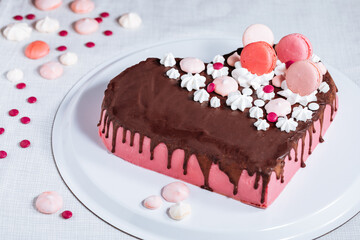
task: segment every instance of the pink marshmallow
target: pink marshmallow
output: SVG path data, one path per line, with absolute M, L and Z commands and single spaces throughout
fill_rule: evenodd
M 72 2 L 70 6 L 71 10 L 75 13 L 82 14 L 91 12 L 95 7 L 95 5 L 93 1 L 89 0 L 76 0 Z
M 227 58 L 227 61 L 228 65 L 232 66 L 233 67 L 234 67 L 236 62 L 239 61 L 240 61 L 240 55 L 236 52 L 235 51 L 232 55 Z
M 205 65 L 203 61 L 197 58 L 192 57 L 188 57 L 183 59 L 180 61 L 180 67 L 182 71 L 193 74 L 202 72 L 205 68 Z
M 243 44 L 244 47 L 249 44 L 254 42 L 263 41 L 269 43 L 272 47 L 274 43 L 274 35 L 270 28 L 265 25 L 261 24 L 252 24 L 254 25 L 250 25 L 245 31 L 242 38 Z
M 275 76 L 272 80 L 272 85 L 276 87 L 281 87 L 281 83 L 285 80 L 285 77 L 282 75 L 279 75 Z
M 41 76 L 46 79 L 50 80 L 55 79 L 59 77 L 63 74 L 63 68 L 61 64 L 57 62 L 49 62 L 47 63 L 46 63 L 41 66 L 39 71 Z
M 185 184 L 181 182 L 174 182 L 165 186 L 162 190 L 162 195 L 165 200 L 169 202 L 179 202 L 185 200 L 189 195 L 189 189 L 186 184 Z
M 308 60 L 299 61 L 294 63 L 287 69 L 286 74 L 286 80 L 287 86 L 291 91 L 300 95 L 305 96 L 310 94 L 316 90 L 319 86 L 322 80 L 322 75 L 320 71 L 312 61 Z
M 291 103 L 286 100 L 282 98 L 271 99 L 265 106 L 265 109 L 268 114 L 272 112 L 277 114 L 278 117 L 282 116 L 286 116 L 287 114 L 291 113 Z
M 238 84 L 234 78 L 227 76 L 223 76 L 216 78 L 213 82 L 215 85 L 215 92 L 220 95 L 224 97 L 228 95 L 229 93 L 234 92 L 238 90 Z
M 46 11 L 52 10 L 57 8 L 61 6 L 62 2 L 62 0 L 35 0 L 34 3 L 35 7 L 41 10 Z
M 327 69 L 323 63 L 322 62 L 318 62 L 317 64 L 316 62 L 316 67 L 321 71 L 319 72 L 323 75 L 326 74 L 327 70 Z
M 144 207 L 148 208 L 149 209 L 154 210 L 160 208 L 162 205 L 162 200 L 160 196 L 152 195 L 154 196 L 151 196 L 145 199 L 143 202 Z
M 36 200 L 35 205 L 37 210 L 42 213 L 47 214 L 51 214 L 55 213 L 61 209 L 63 205 L 63 200 L 62 198 L 57 192 L 53 191 L 47 191 L 49 192 L 44 192 L 39 195 Z
M 85 35 L 93 33 L 97 31 L 99 27 L 99 24 L 95 19 L 91 18 L 84 18 L 75 22 L 74 27 L 75 31 L 80 34 Z

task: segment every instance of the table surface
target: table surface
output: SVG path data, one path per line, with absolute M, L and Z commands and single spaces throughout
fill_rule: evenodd
M 70 11 L 68 0 L 58 9 L 48 12 L 40 11 L 34 7 L 31 0 L 0 0 L 0 28 L 14 21 L 13 16 L 34 13 L 38 19 L 48 16 L 59 19 L 61 27 L 69 32 L 68 37 L 61 37 L 56 34 L 45 34 L 34 31 L 30 39 L 19 42 L 10 42 L 0 35 L 0 90 L 0 127 L 5 128 L 5 133 L 0 136 L 0 150 L 5 150 L 9 155 L 0 161 L 0 235 L 10 239 L 131 239 L 134 238 L 112 227 L 99 219 L 84 207 L 71 193 L 61 179 L 54 163 L 51 148 L 51 133 L 54 116 L 61 101 L 70 88 L 84 75 L 96 66 L 109 59 L 129 51 L 145 47 L 161 42 L 192 38 L 215 37 L 238 38 L 240 47 L 242 34 L 245 28 L 252 23 L 265 23 L 273 30 L 276 42 L 284 35 L 294 32 L 304 33 L 311 41 L 315 52 L 324 62 L 338 68 L 360 87 L 360 49 L 358 45 L 360 38 L 360 2 L 356 0 L 342 1 L 327 0 L 321 1 L 306 0 L 300 1 L 226 1 L 194 0 L 178 1 L 170 0 L 154 1 L 126 0 L 120 1 L 102 0 L 94 1 L 97 7 L 90 14 L 78 15 Z M 41 64 L 58 58 L 62 54 L 54 49 L 62 44 L 79 55 L 79 64 L 65 68 L 64 75 L 56 80 L 45 80 L 39 76 L 38 69 Z M 33 206 L 36 195 L 47 190 L 56 190 L 64 197 L 64 208 L 72 211 L 75 215 L 69 220 L 62 219 L 58 214 L 50 215 L 39 214 Z M 76 35 L 72 27 L 73 22 L 83 17 L 96 17 L 105 10 L 111 14 L 101 23 L 99 31 L 89 36 Z M 360 239 L 360 215 L 358 214 L 344 225 L 319 239 Z M 49 55 L 39 60 L 32 60 L 25 58 L 23 53 L 25 45 L 34 40 L 44 40 L 50 45 L 51 51 Z M 116 21 L 120 15 L 130 11 L 139 13 L 143 20 L 142 26 L 136 30 L 122 29 Z M 21 68 L 25 74 L 24 82 L 28 85 L 25 89 L 19 90 L 5 78 L 6 71 L 16 67 Z M 24 139 L 31 140 L 31 146 L 26 149 L 19 148 L 19 142 Z M 31 124 L 23 125 L 19 119 L 24 116 L 31 117 Z M 25 101 L 29 96 L 36 96 L 39 101 L 31 105 Z M 10 117 L 7 112 L 15 107 L 20 113 L 15 117 Z M 89 49 L 83 45 L 89 41 L 96 42 L 96 47 Z M 106 30 L 112 30 L 114 34 L 108 37 L 101 33 Z M 31 24 L 35 21 L 23 20 Z

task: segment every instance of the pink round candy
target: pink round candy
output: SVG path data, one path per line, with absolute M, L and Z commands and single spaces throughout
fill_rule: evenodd
M 93 1 L 89 0 L 76 0 L 72 2 L 70 6 L 71 10 L 75 13 L 82 14 L 91 12 L 95 7 L 95 5 Z
M 279 75 L 275 76 L 272 80 L 272 85 L 276 87 L 281 87 L 281 84 L 285 79 L 284 75 Z
M 270 112 L 269 114 L 268 112 L 267 119 L 269 122 L 276 122 L 278 118 L 277 114 L 273 112 Z
M 267 85 L 263 87 L 263 91 L 266 93 L 270 93 L 274 92 L 274 87 L 271 85 Z
M 232 55 L 227 58 L 227 61 L 228 65 L 234 67 L 236 62 L 240 61 L 240 55 L 236 52 L 235 51 Z
M 162 200 L 160 196 L 152 195 L 154 196 L 151 196 L 145 199 L 143 202 L 144 207 L 148 208 L 149 209 L 154 210 L 160 208 L 162 205 Z
M 286 69 L 287 69 L 295 62 L 291 60 L 289 61 L 288 61 L 284 64 L 286 65 Z
M 44 192 L 39 195 L 36 200 L 35 205 L 37 210 L 42 213 L 47 214 L 51 214 L 55 213 L 61 209 L 63 205 L 63 200 L 62 198 L 57 192 L 53 191 L 47 191 L 49 192 Z
M 312 52 L 313 52 L 311 43 L 304 35 L 297 33 L 293 33 L 295 34 L 290 34 L 282 38 L 276 46 L 275 48 L 278 58 L 281 62 L 285 63 L 289 61 L 294 61 L 294 62 L 302 60 L 308 59 L 312 56 Z
M 220 95 L 224 97 L 228 95 L 229 93 L 234 92 L 238 90 L 238 84 L 234 78 L 227 76 L 223 76 L 216 78 L 213 82 L 215 85 L 215 92 Z
M 205 68 L 205 65 L 203 61 L 197 58 L 192 57 L 188 57 L 183 59 L 180 61 L 180 66 L 181 70 L 187 73 L 191 73 L 193 74 L 202 72 Z
M 221 63 L 219 62 L 217 62 L 213 64 L 213 68 L 216 70 L 219 70 L 225 66 Z
M 46 11 L 52 10 L 57 8 L 61 6 L 62 2 L 62 0 L 34 0 L 34 3 L 35 7 L 41 10 Z
M 209 83 L 207 87 L 207 92 L 210 93 L 214 91 L 215 89 L 215 84 L 213 83 Z
M 169 202 L 174 202 L 174 203 L 182 201 L 186 199 L 189 195 L 189 189 L 186 184 L 185 184 L 181 182 L 174 182 L 165 186 L 162 190 L 162 195 L 165 200 Z
M 75 22 L 74 27 L 75 31 L 80 34 L 85 35 L 93 33 L 97 31 L 99 27 L 99 22 L 92 18 L 84 18 Z
M 286 80 L 287 86 L 291 91 L 300 95 L 305 96 L 310 94 L 316 90 L 319 86 L 322 80 L 322 75 L 320 71 L 312 61 L 308 60 L 304 60 L 293 63 L 287 70 L 286 73 Z
M 321 62 L 319 62 L 315 64 L 316 66 L 319 70 L 322 75 L 326 74 L 327 70 L 327 69 L 323 63 Z
M 63 75 L 63 68 L 61 64 L 57 62 L 49 62 L 47 63 L 46 63 L 41 66 L 39 71 L 41 76 L 46 79 L 50 80 L 55 79 Z
M 63 211 L 62 214 L 61 214 L 64 219 L 68 219 L 72 217 L 72 215 L 73 215 L 71 211 L 67 210 L 65 211 Z
M 276 114 L 278 116 L 285 116 L 290 113 L 291 113 L 291 103 L 286 100 L 282 98 L 271 99 L 265 106 L 265 109 L 268 114 L 272 113 L 272 112 Z
M 273 33 L 270 28 L 265 25 L 261 24 L 252 24 L 254 25 L 250 25 L 245 31 L 242 38 L 243 44 L 244 47 L 249 44 L 254 42 L 263 41 L 269 43 L 272 47 L 274 43 L 274 37 Z

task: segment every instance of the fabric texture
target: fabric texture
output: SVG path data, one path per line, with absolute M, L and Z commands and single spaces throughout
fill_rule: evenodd
M 0 127 L 5 128 L 5 133 L 0 136 L 0 149 L 8 152 L 7 158 L 0 160 L 0 239 L 134 239 L 99 219 L 82 205 L 71 193 L 62 180 L 55 166 L 51 148 L 51 133 L 54 116 L 61 101 L 72 86 L 85 74 L 103 62 L 126 52 L 161 42 L 192 38 L 217 37 L 238 38 L 240 47 L 242 34 L 246 27 L 253 23 L 263 23 L 269 26 L 274 32 L 276 43 L 284 35 L 295 32 L 301 32 L 310 39 L 317 55 L 327 64 L 337 68 L 360 86 L 360 49 L 358 45 L 360 38 L 360 4 L 358 0 L 341 1 L 329 0 L 315 1 L 311 0 L 295 1 L 239 1 L 187 0 L 183 1 L 167 0 L 148 1 L 144 0 L 124 0 L 120 1 L 102 0 L 94 0 L 96 7 L 93 12 L 81 15 L 73 13 L 69 8 L 70 0 L 65 0 L 59 9 L 47 12 L 36 9 L 30 0 L 0 0 L 0 24 L 1 28 L 14 21 L 12 16 L 34 13 L 38 19 L 48 16 L 59 19 L 61 27 L 69 32 L 68 37 L 59 37 L 57 33 L 49 34 L 40 33 L 34 30 L 30 39 L 20 42 L 8 41 L 0 35 Z M 56 60 L 62 53 L 54 49 L 61 45 L 67 46 L 68 50 L 78 54 L 80 60 L 76 66 L 64 67 L 64 75 L 58 80 L 46 80 L 40 77 L 38 71 L 40 65 L 51 60 Z M 34 201 L 37 195 L 46 190 L 55 190 L 63 196 L 66 208 L 75 213 L 71 220 L 63 220 L 59 214 L 49 215 L 39 214 L 34 207 Z M 104 19 L 96 33 L 87 36 L 76 34 L 71 26 L 74 21 L 83 17 L 96 17 L 103 11 L 110 12 L 110 17 Z M 325 240 L 344 239 L 360 239 L 360 215 L 357 215 L 341 227 L 320 238 Z M 51 51 L 49 55 L 39 60 L 31 60 L 24 57 L 24 48 L 30 42 L 38 39 L 46 41 L 50 45 Z M 138 30 L 122 29 L 117 22 L 119 15 L 131 11 L 138 12 L 144 22 Z M 21 68 L 25 75 L 24 81 L 27 85 L 26 89 L 19 90 L 5 78 L 6 71 L 16 67 Z M 23 150 L 18 143 L 25 138 L 31 141 L 31 147 Z M 13 108 L 19 109 L 20 114 L 15 117 L 10 117 L 7 112 Z M 24 125 L 19 120 L 24 116 L 31 117 L 31 124 Z M 31 96 L 36 96 L 39 102 L 30 104 L 25 100 Z M 97 45 L 93 48 L 87 48 L 83 45 L 90 40 Z M 108 37 L 103 34 L 106 29 L 115 33 Z M 22 20 L 32 24 L 34 20 Z

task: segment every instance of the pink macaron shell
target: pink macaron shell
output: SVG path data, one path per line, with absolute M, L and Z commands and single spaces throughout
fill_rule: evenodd
M 35 7 L 41 10 L 46 11 L 52 10 L 57 8 L 61 6 L 62 2 L 62 0 L 34 0 L 34 3 Z
M 58 78 L 63 75 L 63 68 L 61 64 L 57 62 L 47 62 L 41 66 L 39 71 L 41 76 L 46 79 L 51 80 Z
M 223 76 L 216 78 L 213 82 L 215 85 L 215 92 L 223 97 L 228 96 L 229 93 L 234 92 L 238 90 L 238 84 L 234 78 L 227 76 Z
M 146 198 L 143 202 L 144 207 L 145 207 L 149 209 L 154 210 L 160 208 L 162 205 L 162 200 L 160 196 L 154 195 L 152 196 L 150 196 Z
M 298 33 L 294 33 L 286 36 L 282 38 L 276 46 L 275 48 L 277 55 L 278 59 L 282 62 L 285 63 L 289 61 L 294 61 L 294 62 L 302 60 L 309 59 L 312 55 L 313 52 L 311 42 L 303 35 Z
M 275 76 L 272 80 L 272 85 L 276 87 L 281 87 L 281 84 L 285 79 L 284 75 L 279 75 Z
M 205 65 L 203 61 L 197 58 L 192 57 L 188 57 L 183 59 L 180 61 L 180 66 L 181 70 L 185 72 L 195 74 L 193 73 L 198 73 L 202 72 L 205 68 Z
M 93 33 L 97 31 L 99 27 L 99 24 L 96 20 L 92 18 L 84 18 L 75 22 L 74 27 L 75 31 L 80 34 L 85 35 L 87 35 Z
M 240 61 L 240 55 L 236 52 L 235 52 L 227 58 L 227 64 L 230 66 L 234 67 L 236 62 L 239 61 Z
M 308 60 L 304 60 L 293 63 L 287 70 L 286 73 L 286 80 L 287 86 L 291 91 L 300 95 L 305 96 L 310 94 L 316 90 L 319 86 L 322 80 L 322 75 L 320 71 L 312 61 Z
M 282 116 L 286 116 L 287 114 L 291 113 L 291 103 L 286 100 L 282 98 L 271 99 L 265 106 L 265 109 L 268 114 L 272 112 L 275 113 L 278 117 Z
M 63 205 L 63 200 L 62 198 L 57 192 L 53 191 L 47 191 L 49 192 L 44 192 L 39 195 L 36 200 L 35 205 L 37 210 L 42 213 L 47 214 L 51 214 L 55 213 L 61 209 Z
M 326 74 L 327 70 L 327 69 L 323 63 L 321 62 L 317 62 L 319 63 L 315 63 L 315 64 L 319 70 L 322 75 Z
M 93 1 L 89 0 L 76 0 L 71 3 L 70 7 L 73 12 L 79 14 L 83 14 L 91 12 L 95 7 L 95 5 Z
M 167 185 L 162 189 L 162 193 L 161 193 L 164 199 L 169 202 L 174 202 L 174 203 L 183 201 L 184 200 L 189 196 L 189 193 L 190 191 L 187 185 L 181 182 L 174 182 Z
M 243 34 L 242 40 L 243 44 L 244 47 L 249 44 L 254 42 L 263 41 L 269 43 L 272 47 L 274 43 L 274 35 L 270 28 L 265 25 L 261 24 L 253 24 L 248 27 Z

